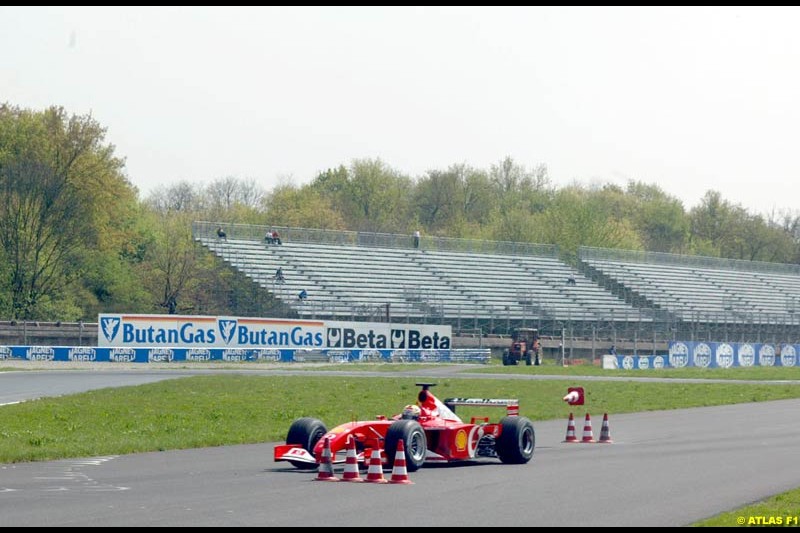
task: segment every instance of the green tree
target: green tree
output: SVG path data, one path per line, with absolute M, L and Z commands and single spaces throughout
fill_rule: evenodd
M 783 231 L 779 225 L 770 222 L 761 215 L 757 214 L 751 214 L 742 221 L 741 239 L 737 240 L 739 251 L 735 257 L 747 260 L 788 263 L 793 261 L 794 253 L 793 243 L 789 235 Z
M 448 171 L 430 171 L 415 183 L 415 207 L 417 211 L 417 218 L 429 231 L 443 228 L 455 217 L 459 210 L 457 205 L 458 199 L 460 172 L 452 168 Z
M 453 164 L 445 171 L 432 170 L 415 182 L 413 206 L 416 213 L 415 220 L 422 224 L 428 232 L 456 237 L 474 237 L 480 233 L 480 226 L 489 221 L 493 197 L 492 187 L 486 173 L 472 168 L 464 164 Z M 407 231 L 412 229 L 406 226 Z
M 647 184 L 637 181 L 630 181 L 627 186 L 624 207 L 619 214 L 631 220 L 635 229 L 639 234 L 643 247 L 650 251 L 674 253 L 683 253 L 687 247 L 689 236 L 690 220 L 680 200 L 665 193 L 661 188 L 654 184 Z
M 546 209 L 552 191 L 547 166 L 540 164 L 530 171 L 524 166 L 517 163 L 508 155 L 500 162 L 492 166 L 489 172 L 489 178 L 495 189 L 499 203 L 496 207 L 500 209 L 509 209 L 520 206 L 532 212 L 540 212 Z
M 726 201 L 718 191 L 707 191 L 700 204 L 690 212 L 692 253 L 717 257 L 733 257 L 728 254 L 740 248 L 741 243 L 737 244 L 737 239 L 741 238 L 741 219 L 747 216 L 746 211 L 740 206 Z
M 69 116 L 61 107 L 51 107 L 39 113 L 4 104 L 0 108 L 0 246 L 9 274 L 5 279 L 9 316 L 21 319 L 51 319 L 72 318 L 81 306 L 66 299 L 83 294 L 76 287 L 87 273 L 87 263 L 83 260 L 87 249 L 115 255 L 114 246 L 119 244 L 117 224 L 126 227 L 126 218 L 135 200 L 135 190 L 121 172 L 125 163 L 114 155 L 114 146 L 104 144 L 105 129 L 89 116 Z
M 347 226 L 342 214 L 331 205 L 331 197 L 326 195 L 313 185 L 299 187 L 289 184 L 282 184 L 274 188 L 266 197 L 264 202 L 266 225 L 288 226 L 325 229 L 346 230 Z
M 195 289 L 200 272 L 198 254 L 198 250 L 193 241 L 191 233 L 191 223 L 195 213 L 188 212 L 169 212 L 167 213 L 155 213 L 152 228 L 153 238 L 140 267 L 141 281 L 153 298 L 151 302 L 152 308 L 168 314 L 182 312 L 191 313 L 194 307 L 191 295 Z
M 266 193 L 254 180 L 228 176 L 213 181 L 203 189 L 203 205 L 206 217 L 210 220 L 222 220 L 240 223 L 255 223 L 262 218 L 259 213 Z
M 346 185 L 340 193 L 337 204 L 349 227 L 357 231 L 391 232 L 406 226 L 409 212 L 410 200 L 411 180 L 388 166 L 379 159 L 353 160 Z
M 613 209 L 604 203 L 604 197 L 600 194 L 578 187 L 568 187 L 558 191 L 551 207 L 542 217 L 540 225 L 547 236 L 545 242 L 558 244 L 565 260 L 569 262 L 575 262 L 579 245 L 606 248 L 641 249 L 641 244 L 638 235 L 629 220 L 617 217 Z
M 800 213 L 793 210 L 784 210 L 777 213 L 770 213 L 768 220 L 768 224 L 773 227 L 778 228 L 787 242 L 786 249 L 782 251 L 783 262 L 792 263 L 800 263 Z
M 342 212 L 346 207 L 345 201 L 349 180 L 349 173 L 347 169 L 343 164 L 335 168 L 330 168 L 318 174 L 310 185 L 311 189 L 315 192 L 326 198 L 333 209 Z
M 153 190 L 143 202 L 150 209 L 158 213 L 179 212 L 191 212 L 200 214 L 205 210 L 203 187 L 185 180 L 166 185 L 162 185 Z

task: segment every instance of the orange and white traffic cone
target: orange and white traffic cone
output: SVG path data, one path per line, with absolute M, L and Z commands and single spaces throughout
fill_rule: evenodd
M 360 477 L 358 463 L 355 438 L 351 435 L 348 435 L 348 441 L 346 459 L 344 470 L 341 480 L 351 482 L 363 482 L 364 480 Z
M 581 442 L 584 443 L 594 443 L 596 442 L 593 436 L 593 434 L 590 416 L 587 412 L 585 417 L 585 421 L 584 425 L 583 434 Z
M 612 439 L 611 439 L 609 426 L 608 417 L 607 413 L 605 413 L 603 419 L 600 436 L 598 442 L 601 443 L 613 443 Z
M 331 457 L 330 439 L 326 437 L 324 441 L 324 445 L 321 460 L 318 469 L 318 474 L 315 480 L 324 481 L 341 481 L 334 475 Z
M 383 466 L 381 456 L 381 450 L 377 448 L 373 448 L 367 474 L 365 481 L 373 483 L 388 483 L 383 474 Z
M 409 478 L 407 473 L 405 452 L 403 440 L 399 439 L 397 443 L 397 447 L 392 472 L 389 483 L 400 484 L 411 484 L 413 483 Z
M 573 413 L 569 413 L 568 425 L 565 440 L 562 442 L 569 443 L 574 443 L 579 442 L 576 436 L 575 423 Z

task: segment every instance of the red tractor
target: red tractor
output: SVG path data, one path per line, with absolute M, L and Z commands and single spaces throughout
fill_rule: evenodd
M 539 357 L 540 346 L 538 330 L 533 328 L 517 328 L 512 331 L 512 343 L 510 347 L 504 350 L 502 362 L 504 366 L 517 365 L 523 359 L 529 367 L 532 363 L 538 366 L 540 364 Z

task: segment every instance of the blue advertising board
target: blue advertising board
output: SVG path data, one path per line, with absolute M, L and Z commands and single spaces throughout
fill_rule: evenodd
M 786 367 L 798 366 L 798 359 L 797 355 L 800 345 L 790 344 L 713 342 L 697 341 L 671 341 L 667 356 L 658 356 L 616 355 L 616 368 L 627 369 L 674 368 L 692 367 L 713 368 L 752 367 L 756 366 L 769 367 L 775 366 Z
M 197 348 L 163 347 L 138 348 L 125 347 L 8 346 L 0 346 L 0 360 L 58 361 L 140 363 L 195 362 L 214 361 L 240 362 L 249 361 L 276 362 L 303 362 L 307 361 L 352 362 L 382 361 L 391 362 L 434 362 L 489 363 L 491 352 L 487 349 L 409 350 L 388 350 L 364 349 L 342 350 L 338 349 L 318 350 L 264 348 Z

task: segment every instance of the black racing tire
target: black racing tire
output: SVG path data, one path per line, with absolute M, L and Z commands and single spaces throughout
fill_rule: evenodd
M 517 416 L 507 416 L 500 420 L 501 432 L 496 442 L 496 452 L 502 463 L 511 464 L 523 464 L 529 462 L 533 457 L 535 445 L 535 433 L 533 424 L 527 417 Z
M 510 355 L 509 350 L 505 350 L 503 353 L 502 360 L 503 365 L 506 366 L 513 364 L 510 359 Z
M 398 441 L 402 440 L 404 445 L 406 461 L 406 468 L 407 472 L 414 472 L 421 468 L 425 460 L 427 452 L 427 439 L 424 431 L 421 425 L 416 420 L 406 419 L 401 419 L 392 423 L 388 429 L 385 438 L 384 444 L 388 467 L 392 468 L 394 464 Z
M 296 444 L 300 445 L 307 451 L 313 455 L 315 446 L 320 439 L 327 433 L 327 429 L 324 423 L 316 418 L 308 417 L 303 417 L 294 421 L 290 427 L 286 439 L 286 444 Z M 294 466 L 299 469 L 309 470 L 317 468 L 316 464 L 297 461 L 288 461 Z

